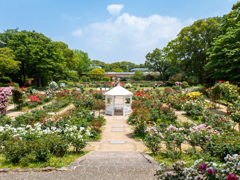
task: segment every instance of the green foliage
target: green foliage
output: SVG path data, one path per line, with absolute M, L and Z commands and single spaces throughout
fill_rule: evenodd
M 0 77 L 0 82 L 4 84 L 11 83 L 12 83 L 12 81 L 10 77 Z
M 194 76 L 190 76 L 187 80 L 187 81 L 190 86 L 194 86 L 198 85 L 199 81 L 198 77 Z
M 100 110 L 105 110 L 106 108 L 105 102 L 101 100 L 99 100 L 95 102 L 93 106 L 94 111 L 95 110 L 99 110 L 99 118 L 100 116 Z
M 227 30 L 226 34 L 222 35 L 221 35 L 212 43 L 213 47 L 209 50 L 209 60 L 210 62 L 206 65 L 206 69 L 213 72 L 208 76 L 212 77 L 217 80 L 219 79 L 226 80 L 231 80 L 236 81 L 239 79 L 240 75 L 240 60 L 239 56 L 240 50 L 238 46 L 239 42 L 240 42 L 239 38 L 240 34 L 240 22 L 238 22 L 235 27 L 229 27 Z
M 185 81 L 184 80 L 181 84 L 181 87 L 184 88 L 184 89 L 189 87 L 188 83 Z
M 153 135 L 152 133 L 150 137 L 150 134 L 147 134 L 143 142 L 144 142 L 144 145 L 150 149 L 154 155 L 156 155 L 160 152 L 161 146 L 161 142 L 162 140 L 158 134 L 153 133 Z
M 104 98 L 103 93 L 99 92 L 95 92 L 91 95 L 96 99 L 99 100 L 103 100 Z
M 64 60 L 65 60 L 61 51 L 52 41 L 51 39 L 40 33 L 33 31 L 25 31 L 25 30 L 13 35 L 10 41 L 8 41 L 8 45 L 13 51 L 16 60 L 20 61 L 21 63 L 20 71 L 18 72 L 19 77 L 23 77 L 22 81 L 24 82 L 24 86 L 26 86 L 26 77 L 27 77 L 38 78 L 38 83 L 40 88 L 42 85 L 42 79 L 45 79 L 45 81 L 50 81 L 53 75 L 57 72 L 61 72 L 61 68 L 63 70 L 66 64 Z
M 143 107 L 142 102 L 140 100 L 136 100 L 132 102 L 131 107 L 132 109 L 139 108 Z
M 105 81 L 110 82 L 110 78 L 108 77 L 103 77 L 102 80 Z
M 207 53 L 208 49 L 211 47 L 211 43 L 220 33 L 219 28 L 220 24 L 216 18 L 210 18 L 206 19 L 201 19 L 196 21 L 191 25 L 183 28 L 178 35 L 177 38 L 169 42 L 167 46 L 168 57 L 175 63 L 181 61 L 180 68 L 185 72 L 190 72 L 194 71 L 198 77 L 202 77 L 202 83 L 204 83 L 206 74 L 205 70 L 205 66 L 208 62 Z
M 92 69 L 94 70 L 90 71 L 90 77 L 91 79 L 100 80 L 104 77 L 105 73 L 105 71 L 101 68 L 95 68 L 97 69 Z
M 23 92 L 20 88 L 16 87 L 12 90 L 12 94 L 13 102 L 18 105 L 17 108 L 20 109 L 21 109 L 24 101 L 23 96 Z
M 69 71 L 69 75 L 68 73 L 69 77 L 68 78 L 70 81 L 77 82 L 79 81 L 78 73 L 74 71 Z
M 90 82 L 90 78 L 85 76 L 82 76 L 81 78 L 82 82 Z
M 171 66 L 173 67 L 169 67 L 165 72 L 165 78 L 168 79 L 173 75 L 177 73 L 182 73 L 182 71 L 179 67 L 175 66 Z
M 139 81 L 143 79 L 143 72 L 137 71 L 135 71 L 133 75 L 130 77 L 134 80 Z
M 188 103 L 185 104 L 183 109 L 185 110 L 183 111 L 186 111 L 188 115 L 193 116 L 198 116 L 202 115 L 204 108 L 203 106 L 197 103 L 190 103 L 192 102 Z
M 175 82 L 181 82 L 183 80 L 184 76 L 184 74 L 182 73 L 176 73 L 169 78 L 169 81 L 171 84 L 175 84 Z
M 76 70 L 79 62 L 78 61 L 78 57 L 77 55 L 73 50 L 69 49 L 67 44 L 63 42 L 54 41 L 53 44 L 59 49 L 60 49 L 63 55 L 65 64 L 67 69 L 72 70 Z
M 3 76 L 6 74 L 16 73 L 20 68 L 19 67 L 20 63 L 19 61 L 15 61 L 14 59 L 14 55 L 12 50 L 6 47 L 4 48 L 0 48 L 0 75 Z
M 87 53 L 83 51 L 75 49 L 74 52 L 77 54 L 78 58 L 78 65 L 77 70 L 79 74 L 79 75 L 83 73 L 89 72 L 91 61 L 91 59 L 89 58 Z
M 125 72 L 120 68 L 116 68 L 111 70 L 114 72 Z
M 151 53 L 150 52 L 144 57 L 146 57 L 145 66 L 156 71 L 157 72 L 161 73 L 162 75 L 162 80 L 164 76 L 164 64 L 166 61 L 167 60 L 166 57 L 165 53 L 167 53 L 163 50 L 161 50 L 157 48 Z

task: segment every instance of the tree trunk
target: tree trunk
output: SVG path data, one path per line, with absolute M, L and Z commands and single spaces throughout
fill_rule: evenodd
M 205 82 L 205 68 L 204 70 L 205 63 L 205 59 L 206 59 L 205 57 L 202 61 L 202 84 L 206 83 Z
M 38 79 L 34 78 L 34 86 L 37 87 L 37 80 Z
M 39 73 L 38 82 L 39 80 L 39 87 L 41 88 L 42 87 L 41 82 L 41 73 Z
M 22 63 L 22 67 L 23 75 L 23 81 L 25 88 L 26 86 L 26 78 L 25 65 L 26 64 Z

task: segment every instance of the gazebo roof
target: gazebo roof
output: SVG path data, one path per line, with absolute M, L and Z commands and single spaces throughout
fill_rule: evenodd
M 109 96 L 131 96 L 134 94 L 121 86 L 119 85 L 115 87 L 104 94 L 106 97 L 106 95 Z

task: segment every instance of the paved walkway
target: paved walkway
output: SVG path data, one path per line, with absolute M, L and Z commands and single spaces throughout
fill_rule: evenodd
M 110 116 L 104 115 L 106 120 L 106 124 L 102 133 L 101 138 L 99 142 L 89 142 L 87 147 L 83 150 L 94 150 L 89 153 L 75 161 L 68 167 L 69 170 L 62 172 L 57 171 L 51 172 L 20 172 L 16 173 L 12 172 L 0 175 L 2 175 L 2 179 L 11 180 L 18 179 L 16 180 L 25 179 L 29 180 L 35 179 L 44 180 L 69 179 L 74 180 L 81 179 L 86 180 L 93 179 L 97 179 L 110 180 L 108 179 L 131 180 L 153 180 L 157 178 L 154 175 L 158 166 L 160 164 L 142 151 L 149 151 L 141 142 L 137 142 L 134 138 L 133 127 L 127 124 L 128 115 L 124 116 L 120 115 Z

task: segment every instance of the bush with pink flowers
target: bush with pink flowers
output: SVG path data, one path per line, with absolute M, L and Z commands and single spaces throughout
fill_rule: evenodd
M 12 95 L 12 91 L 13 87 L 0 87 L 0 114 L 5 114 L 6 112 L 7 107 L 8 103 L 9 100 L 11 95 Z

